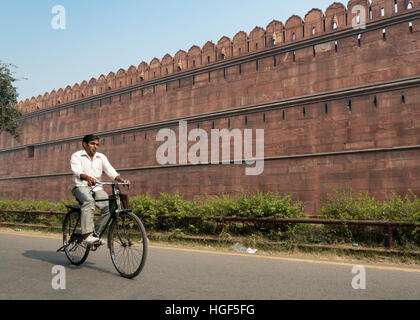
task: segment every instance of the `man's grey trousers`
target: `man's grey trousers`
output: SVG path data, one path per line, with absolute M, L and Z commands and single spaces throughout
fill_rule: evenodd
M 72 189 L 72 194 L 82 203 L 81 210 L 81 224 L 82 234 L 86 234 L 91 233 L 94 231 L 98 236 L 103 229 L 110 218 L 109 203 L 108 201 L 95 201 L 100 200 L 108 199 L 108 195 L 105 191 L 101 190 L 91 192 L 91 187 L 76 187 Z M 94 220 L 95 206 L 101 210 L 101 215 L 94 225 Z

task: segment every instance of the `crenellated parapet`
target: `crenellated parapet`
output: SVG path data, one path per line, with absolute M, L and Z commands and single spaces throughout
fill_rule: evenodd
M 25 113 L 30 113 L 64 104 L 119 89 L 136 85 L 175 74 L 193 70 L 225 60 L 234 59 L 243 55 L 253 53 L 277 46 L 283 46 L 292 43 L 352 28 L 352 22 L 364 19 L 367 24 L 394 16 L 403 14 L 410 10 L 414 10 L 420 7 L 420 0 L 350 0 L 346 6 L 339 2 L 332 3 L 325 11 L 315 8 L 310 10 L 303 18 L 297 15 L 291 16 L 285 23 L 275 20 L 271 21 L 265 29 L 257 26 L 249 34 L 244 31 L 240 31 L 231 38 L 224 36 L 216 43 L 208 41 L 201 47 L 194 45 L 188 51 L 180 50 L 174 56 L 167 54 L 161 59 L 155 58 L 148 63 L 143 61 L 137 66 L 131 66 L 126 70 L 121 68 L 115 73 L 110 71 L 107 76 L 103 74 L 96 78 L 52 91 L 19 102 L 17 107 Z

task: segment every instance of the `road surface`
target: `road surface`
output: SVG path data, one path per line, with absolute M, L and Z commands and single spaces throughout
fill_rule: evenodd
M 0 299 L 73 300 L 87 299 L 160 300 L 240 300 L 337 299 L 341 300 L 366 299 L 420 299 L 420 268 L 411 266 L 371 264 L 364 263 L 363 268 L 353 269 L 359 262 L 298 258 L 287 256 L 267 256 L 259 254 L 240 254 L 233 252 L 166 246 L 151 243 L 146 266 L 138 277 L 131 280 L 122 278 L 113 267 L 108 250 L 105 245 L 95 252 L 91 252 L 86 262 L 80 267 L 70 265 L 64 253 L 55 252 L 60 245 L 60 237 L 11 232 L 0 229 Z M 62 266 L 65 273 L 65 289 L 53 289 L 53 279 L 57 272 L 52 270 L 56 266 Z

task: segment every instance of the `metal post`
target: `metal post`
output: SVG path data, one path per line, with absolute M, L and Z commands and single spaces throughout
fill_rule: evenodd
M 390 222 L 388 225 L 387 223 L 388 239 L 388 248 L 391 249 L 393 244 L 392 245 L 393 240 L 392 235 L 392 225 Z

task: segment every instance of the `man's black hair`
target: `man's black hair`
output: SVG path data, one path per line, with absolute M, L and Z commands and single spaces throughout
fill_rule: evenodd
M 87 135 L 84 137 L 82 142 L 86 142 L 87 144 L 92 141 L 97 140 L 99 140 L 99 136 L 92 134 L 88 134 L 90 135 Z

